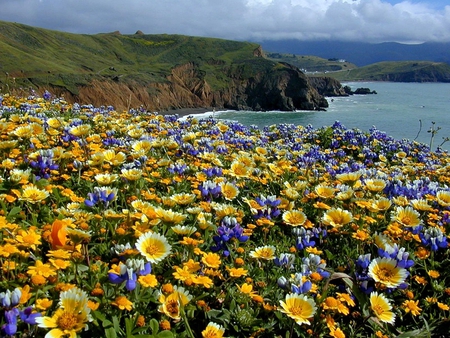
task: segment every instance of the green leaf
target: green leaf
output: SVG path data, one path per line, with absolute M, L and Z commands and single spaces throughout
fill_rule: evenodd
M 170 331 L 162 331 L 155 336 L 158 338 L 173 338 L 174 336 L 172 332 Z
M 20 208 L 22 207 L 17 206 L 13 208 L 12 208 L 8 214 L 8 218 L 11 217 L 13 217 L 20 213 L 22 209 Z
M 150 321 L 149 325 L 152 331 L 152 332 L 154 335 L 158 333 L 159 329 L 159 325 L 157 320 L 153 318 Z
M 105 332 L 106 338 L 117 338 L 117 334 L 115 329 L 112 327 L 105 329 Z

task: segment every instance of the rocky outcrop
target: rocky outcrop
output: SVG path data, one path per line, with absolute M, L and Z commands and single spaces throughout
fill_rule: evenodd
M 70 102 L 77 102 L 81 104 L 92 104 L 96 106 L 110 104 L 119 110 L 142 106 L 148 110 L 161 112 L 175 109 L 213 107 L 217 109 L 250 110 L 280 110 L 284 111 L 301 110 L 321 110 L 329 105 L 326 99 L 311 85 L 306 76 L 295 67 L 287 64 L 278 64 L 271 70 L 265 70 L 248 75 L 249 70 L 247 66 L 235 67 L 228 68 L 223 75 L 226 79 L 221 89 L 212 89 L 206 79 L 204 72 L 200 71 L 195 63 L 191 62 L 174 67 L 164 82 L 148 83 L 142 83 L 118 77 L 114 79 L 97 78 L 78 88 L 76 93 L 70 92 L 60 87 L 49 88 L 53 93 L 63 97 Z
M 317 90 L 319 94 L 328 97 L 343 96 L 347 96 L 350 94 L 345 91 L 345 89 L 339 81 L 333 78 L 329 77 L 320 77 L 310 76 L 308 78 L 311 85 Z

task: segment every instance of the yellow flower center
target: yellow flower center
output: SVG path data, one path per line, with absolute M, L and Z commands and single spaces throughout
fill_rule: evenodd
M 402 218 L 402 223 L 407 225 L 411 223 L 411 218 L 407 216 L 406 216 Z
M 373 306 L 372 307 L 373 311 L 378 315 L 379 315 L 383 314 L 384 310 L 383 309 L 380 305 L 375 305 Z
M 303 312 L 303 307 L 301 306 L 294 306 L 289 309 L 292 314 L 292 315 L 297 316 L 301 316 Z
M 390 269 L 384 268 L 382 268 L 378 271 L 377 276 L 378 276 L 380 280 L 385 281 L 392 280 L 390 279 L 394 276 L 394 272 Z
M 65 312 L 58 318 L 57 323 L 58 327 L 62 329 L 63 330 L 71 330 L 77 325 L 78 321 L 76 315 L 72 313 L 68 312 Z
M 155 244 L 149 244 L 146 248 L 146 253 L 148 253 L 150 255 L 154 255 L 158 253 L 159 251 L 159 247 Z
M 166 305 L 167 312 L 172 315 L 177 315 L 178 313 L 178 302 L 175 300 L 170 300 Z

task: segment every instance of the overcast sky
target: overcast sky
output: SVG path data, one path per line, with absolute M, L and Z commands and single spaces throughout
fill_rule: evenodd
M 260 41 L 293 38 L 301 40 L 334 40 L 380 42 L 400 42 L 413 43 L 429 41 L 450 42 L 450 3 L 446 0 L 414 0 L 406 1 L 384 0 L 0 0 L 0 20 L 14 22 L 66 32 L 92 34 L 119 31 L 123 34 L 134 34 L 138 29 L 147 34 L 164 33 L 214 37 L 238 40 Z

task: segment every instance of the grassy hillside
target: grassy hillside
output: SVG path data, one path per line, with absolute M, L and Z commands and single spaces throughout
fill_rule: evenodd
M 254 43 L 240 42 L 218 39 L 193 37 L 178 35 L 145 35 L 137 33 L 133 35 L 122 35 L 117 32 L 93 35 L 81 35 L 36 28 L 20 24 L 0 21 L 0 87 L 23 86 L 39 83 L 74 87 L 87 82 L 96 77 L 108 77 L 112 79 L 132 79 L 138 81 L 153 82 L 166 81 L 166 77 L 174 66 L 188 62 L 194 62 L 198 64 L 206 79 L 213 73 L 221 72 L 232 64 L 256 67 L 273 67 L 274 63 L 267 60 L 255 62 L 254 51 L 260 46 Z M 221 86 L 220 82 L 215 76 L 212 85 Z
M 308 73 L 313 72 L 317 72 L 340 71 L 347 70 L 356 68 L 355 65 L 344 60 L 332 59 L 325 59 L 320 57 L 308 55 L 282 54 L 284 53 L 266 53 L 267 58 L 277 62 L 286 62 L 291 64 Z
M 325 74 L 316 74 L 319 75 L 324 75 L 332 77 L 340 81 L 386 81 L 409 82 L 450 82 L 450 65 L 445 63 L 441 63 L 426 61 L 400 61 L 396 62 L 381 62 L 366 66 L 343 71 L 329 72 Z

